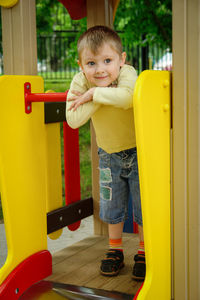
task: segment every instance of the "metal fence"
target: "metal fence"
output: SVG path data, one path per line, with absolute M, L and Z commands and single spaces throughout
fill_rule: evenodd
M 77 60 L 76 53 L 76 40 L 80 32 L 86 29 L 86 20 L 80 23 L 80 20 L 72 20 L 67 11 L 59 1 L 52 12 L 54 20 L 54 25 L 51 34 L 47 35 L 38 35 L 37 40 L 37 46 L 38 60 L 37 64 L 38 70 L 38 74 L 43 76 L 46 81 L 63 81 L 67 79 L 72 79 L 73 75 L 79 70 L 76 60 Z M 171 69 L 172 65 L 172 54 L 166 49 L 162 49 L 156 45 L 138 46 L 131 39 L 127 39 L 123 33 L 118 30 L 120 30 L 117 24 L 115 29 L 120 35 L 125 50 L 127 54 L 127 62 L 134 66 L 138 73 L 145 69 Z M 0 75 L 4 74 L 3 67 L 2 40 L 0 31 Z M 126 6 L 127 2 L 133 3 L 133 0 L 121 0 L 120 5 L 124 11 L 124 15 L 126 15 Z M 37 5 L 35 9 L 39 9 Z
M 58 34 L 50 36 L 38 36 L 38 73 L 43 76 L 45 80 L 61 80 L 71 79 L 74 75 L 79 69 L 76 61 L 77 59 L 75 52 L 70 52 L 70 44 L 73 43 L 76 38 L 77 32 L 67 32 L 67 34 Z M 170 70 L 172 66 L 172 56 L 167 49 L 162 49 L 157 47 L 156 45 L 152 46 L 146 46 L 144 47 L 135 45 L 129 41 L 128 41 L 123 38 L 123 34 L 119 34 L 122 36 L 122 40 L 124 48 L 127 54 L 127 62 L 135 67 L 138 73 L 145 69 Z
M 54 34 L 50 36 L 38 36 L 37 40 L 38 50 L 37 48 L 38 56 L 38 64 L 37 62 L 38 69 L 38 73 L 43 76 L 45 80 L 56 80 L 63 81 L 61 80 L 71 79 L 78 70 L 78 64 L 77 66 L 75 55 L 72 55 L 70 49 L 70 45 L 74 40 L 77 33 L 75 32 L 69 32 L 65 35 L 58 33 Z
M 76 47 L 75 41 L 77 37 L 78 32 L 74 31 L 68 31 L 66 32 L 54 32 L 53 34 L 46 36 L 38 36 L 37 41 L 38 63 L 37 61 L 38 74 L 42 76 L 46 81 L 64 81 L 68 79 L 72 79 L 75 73 L 79 71 L 76 54 L 76 50 L 73 51 L 71 47 L 70 48 L 71 43 L 74 43 L 74 50 Z M 118 33 L 121 37 L 124 48 L 127 54 L 127 63 L 133 65 L 139 74 L 143 70 L 147 69 L 164 70 L 171 70 L 172 66 L 172 54 L 166 49 L 162 49 L 155 45 L 153 46 L 146 46 L 144 47 L 136 45 L 130 41 L 126 40 L 123 36 L 123 33 Z M 0 41 L 0 75 L 4 74 L 3 67 L 3 62 L 2 45 Z

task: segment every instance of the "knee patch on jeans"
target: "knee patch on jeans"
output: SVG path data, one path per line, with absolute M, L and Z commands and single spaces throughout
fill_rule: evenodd
M 111 172 L 110 168 L 100 168 L 100 183 L 108 183 L 112 182 L 112 179 Z
M 112 198 L 112 188 L 108 186 L 106 186 L 106 183 L 108 183 L 112 182 L 111 170 L 108 168 L 100 168 L 100 195 L 103 200 L 111 200 Z

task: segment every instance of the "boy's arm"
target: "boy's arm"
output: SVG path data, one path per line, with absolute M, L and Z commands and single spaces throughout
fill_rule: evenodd
M 93 98 L 93 102 L 97 104 L 110 105 L 112 105 L 116 107 L 121 108 L 127 109 L 133 106 L 133 92 L 135 84 L 137 78 L 137 74 L 134 68 L 130 66 L 126 65 L 121 69 L 120 74 L 118 79 L 118 83 L 116 88 L 108 87 L 97 87 L 94 92 Z
M 66 104 L 66 119 L 69 126 L 75 129 L 81 126 L 86 123 L 100 106 L 100 104 L 96 104 L 92 102 L 85 103 L 84 105 L 80 105 L 74 112 L 74 109 L 70 110 L 70 107 L 72 103 L 72 101 L 67 101 Z M 71 92 L 73 91 L 80 92 L 78 93 L 82 94 L 86 92 L 88 88 L 81 73 L 80 73 L 76 75 L 75 76 L 71 83 L 69 93 L 68 91 L 67 100 L 75 95 Z

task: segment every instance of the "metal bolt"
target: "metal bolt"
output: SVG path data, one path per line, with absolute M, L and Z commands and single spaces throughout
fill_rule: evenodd
M 19 292 L 19 288 L 16 288 L 15 290 L 15 294 L 18 294 Z
M 61 215 L 59 218 L 60 222 L 62 222 L 63 218 Z
M 56 113 L 59 114 L 60 110 L 58 109 L 57 108 Z
M 169 86 L 169 80 L 164 80 L 163 83 L 163 87 L 166 88 Z
M 27 83 L 26 88 L 29 89 L 30 87 L 29 83 L 28 85 Z
M 80 208 L 78 211 L 79 214 L 82 214 L 80 213 L 82 212 Z
M 30 110 L 32 108 L 29 106 L 27 106 L 27 110 Z
M 164 104 L 163 107 L 163 111 L 165 112 L 169 111 L 169 105 L 168 104 Z

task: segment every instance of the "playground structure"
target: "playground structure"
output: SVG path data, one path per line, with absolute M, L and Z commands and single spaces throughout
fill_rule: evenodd
M 199 58 L 199 37 L 198 33 L 199 1 L 192 2 L 173 0 L 174 24 L 174 49 L 172 125 L 170 119 L 170 78 L 168 72 L 145 72 L 139 77 L 135 92 L 134 101 L 141 179 L 141 187 L 146 251 L 147 257 L 147 273 L 143 287 L 135 298 L 140 299 L 176 299 L 199 299 L 199 236 L 199 191 L 198 187 L 199 177 L 199 100 L 198 96 L 199 66 L 196 62 Z M 25 114 L 25 99 L 24 84 L 28 82 L 31 86 L 31 93 L 43 93 L 43 81 L 36 74 L 35 33 L 34 0 L 21 0 L 12 8 L 2 8 L 4 45 L 9 51 L 5 51 L 5 74 L 11 74 L 1 78 L 0 89 L 3 101 L 1 99 L 0 124 L 5 130 L 0 142 L 1 148 L 0 164 L 1 176 L 1 191 L 3 198 L 4 214 L 9 251 L 6 263 L 0 271 L 0 299 L 8 295 L 9 299 L 17 299 L 29 286 L 51 274 L 51 258 L 47 250 L 46 239 L 48 221 L 46 222 L 46 205 L 44 198 L 49 204 L 48 211 L 54 210 L 60 207 L 60 176 L 59 147 L 53 148 L 48 145 L 58 145 L 58 124 L 44 125 L 43 103 L 33 103 L 33 111 L 29 114 Z M 118 2 L 100 1 L 87 1 L 87 10 L 88 26 L 99 24 L 112 25 L 112 16 Z M 95 227 L 95 234 L 105 234 L 107 229 L 98 219 L 98 194 L 96 165 L 97 165 L 94 134 L 92 139 L 93 177 L 93 196 Z M 171 161 L 172 202 L 171 207 L 171 223 L 170 220 L 170 129 L 172 134 Z M 59 224 L 64 220 L 59 211 L 53 224 Z M 79 213 L 79 217 L 69 221 L 69 225 L 86 216 Z M 171 265 L 170 240 L 172 241 L 172 251 L 173 263 Z M 50 233 L 63 227 L 60 226 L 48 231 Z M 15 154 L 12 161 L 10 159 L 13 148 Z M 59 160 L 52 165 L 52 161 L 55 156 Z M 52 233 L 52 239 L 61 233 Z M 24 205 L 19 210 L 19 204 L 21 200 Z M 22 249 L 21 244 L 26 244 L 28 248 Z M 149 129 L 154 135 L 149 137 Z M 21 222 L 16 219 L 16 211 Z M 76 208 L 70 215 L 75 215 Z M 116 299 L 116 294 L 109 297 Z M 33 276 L 30 282 L 30 272 Z M 55 176 L 59 180 L 54 182 Z M 155 173 L 152 177 L 152 169 Z M 7 292 L 12 294 L 2 294 Z

